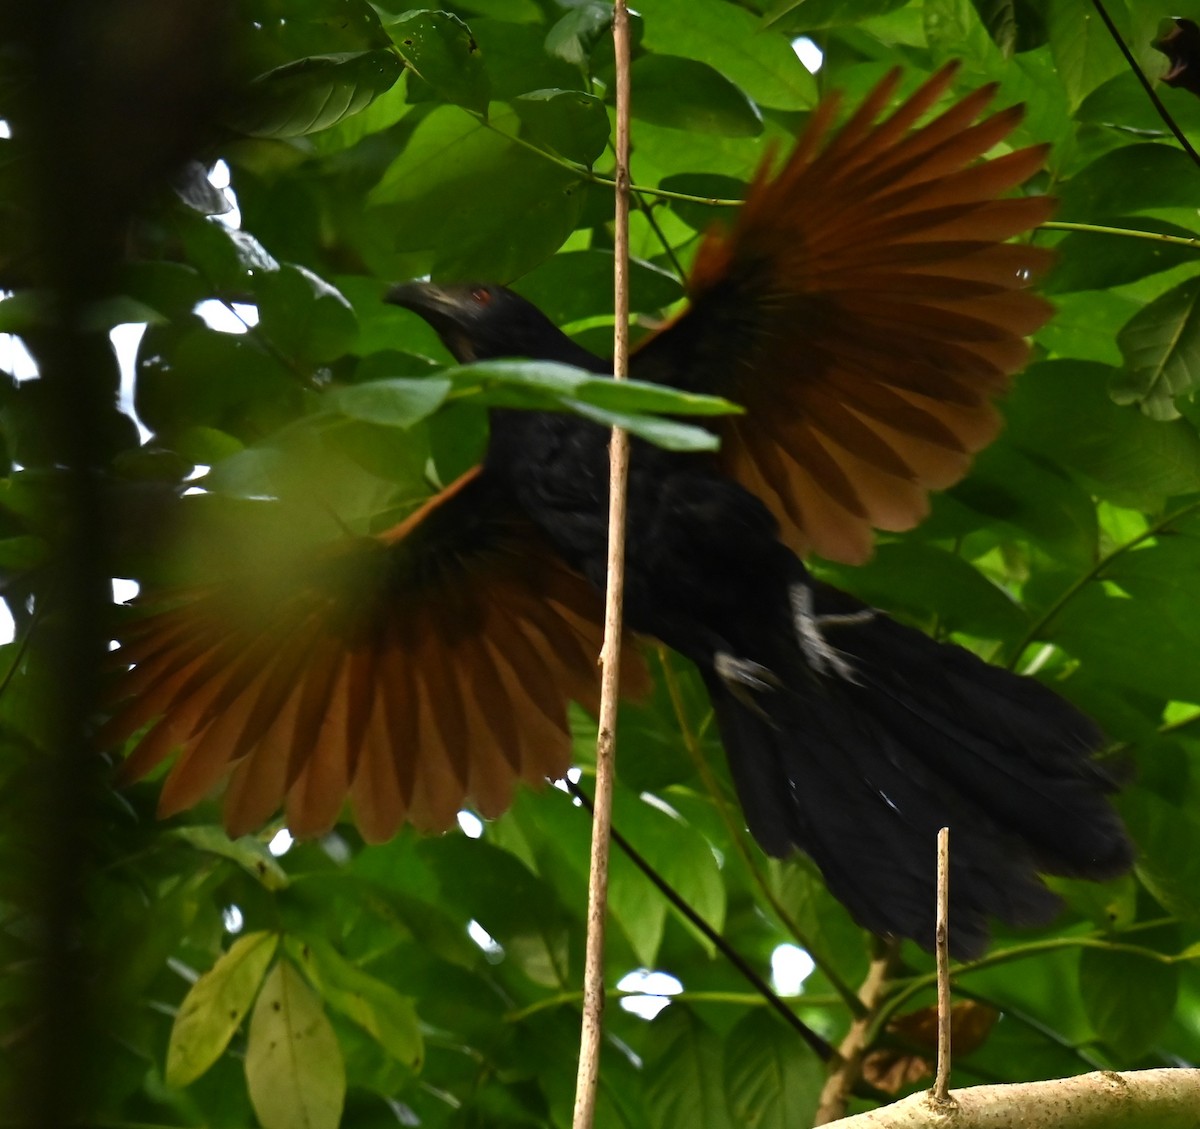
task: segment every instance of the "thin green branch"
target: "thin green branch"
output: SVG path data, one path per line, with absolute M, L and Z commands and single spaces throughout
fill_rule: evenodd
M 1058 1031 L 1020 1009 L 1006 1004 L 1002 1005 L 982 994 L 956 985 L 955 990 L 957 995 L 964 999 L 973 1001 L 1003 1012 L 1006 1019 L 1026 1027 L 1044 1039 L 1071 1054 L 1093 1069 L 1103 1069 L 1108 1065 L 1105 1061 L 1090 1053 Z M 974 1067 L 973 1072 L 978 1074 L 978 1069 Z M 1006 1081 L 1002 1077 L 995 1081 Z
M 823 974 L 856 1019 L 865 1015 L 865 1008 L 857 993 L 847 985 L 816 949 L 770 888 L 754 859 L 741 827 L 731 814 L 720 787 L 687 720 L 679 684 L 666 649 L 660 646 L 657 651 L 669 697 L 686 750 L 706 790 L 710 795 L 738 854 L 760 893 L 794 941 L 809 954 L 818 970 Z
M 1093 224 L 1062 221 L 1049 221 L 1040 225 L 1039 230 L 1055 230 L 1071 232 L 1081 232 L 1104 235 L 1113 235 L 1170 244 L 1185 246 L 1200 250 L 1200 237 L 1186 237 L 1148 231 Z
M 648 204 L 640 193 L 634 192 L 633 199 L 657 238 L 677 277 L 681 283 L 686 283 L 687 275 L 673 247 L 669 242 L 653 214 L 653 207 Z
M 1008 664 L 1009 669 L 1013 669 L 1027 647 L 1038 638 L 1048 625 L 1062 610 L 1088 583 L 1099 578 L 1105 569 L 1121 556 L 1146 541 L 1160 534 L 1176 522 L 1189 515 L 1200 510 L 1200 501 L 1191 503 L 1169 514 L 1129 541 L 1117 547 L 1101 558 L 1062 592 L 1058 598 L 1049 606 L 1027 630 L 1017 645 Z
M 496 132 L 507 140 L 554 164 L 587 182 L 608 188 L 615 188 L 616 182 L 586 166 L 570 160 L 516 135 L 500 129 L 480 115 L 472 114 L 481 125 Z M 1191 238 L 1141 230 L 1066 221 L 1048 221 L 1039 226 L 1038 230 L 1055 230 L 1119 236 L 1192 247 L 1200 250 L 1200 237 Z M 702 196 L 632 183 L 629 190 L 636 196 L 650 196 L 658 199 L 718 207 L 738 208 L 745 202 L 741 199 Z
M 615 190 L 616 181 L 595 172 L 589 167 L 570 160 L 499 128 L 479 114 L 466 111 L 484 127 L 492 130 L 511 142 L 547 160 L 572 173 L 582 180 Z M 743 200 L 712 197 L 704 197 L 631 183 L 628 188 L 632 193 L 649 195 L 661 199 L 702 204 L 719 207 L 741 207 Z
M 770 1005 L 759 993 L 716 990 L 684 990 L 670 995 L 634 990 L 612 990 L 606 994 L 612 1000 L 658 998 L 668 1002 L 726 1004 L 744 1007 Z M 584 999 L 582 990 L 562 991 L 504 1015 L 505 1023 L 515 1024 L 541 1012 L 565 1005 L 577 1005 Z M 841 1007 L 843 1002 L 836 994 L 809 995 L 791 997 L 789 1003 L 806 1008 L 821 1009 Z
M 1005 964 L 1050 952 L 1075 948 L 1093 948 L 1111 952 L 1123 952 L 1168 965 L 1195 958 L 1181 954 L 1173 955 L 1126 942 L 1111 939 L 1111 934 L 1096 932 L 1080 936 L 1051 938 L 1030 942 L 994 952 L 978 960 L 961 964 L 951 974 L 956 978 Z M 921 992 L 936 986 L 936 972 L 930 972 L 909 980 L 901 990 L 888 999 L 877 1015 L 871 1037 L 872 1043 L 893 1015 L 897 1014 L 910 1000 Z M 1139 923 L 1121 934 L 1128 934 L 1159 926 L 1174 919 L 1159 919 L 1152 922 Z

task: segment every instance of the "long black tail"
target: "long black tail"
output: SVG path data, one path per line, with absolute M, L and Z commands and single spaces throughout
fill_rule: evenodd
M 1042 684 L 985 663 L 961 647 L 937 642 L 878 613 L 866 622 L 827 626 L 824 637 L 853 665 L 853 680 L 832 672 L 817 673 L 804 663 L 799 645 L 772 665 L 786 686 L 759 696 L 760 711 L 747 707 L 711 672 L 705 675 L 748 827 L 765 851 L 781 858 L 799 848 L 814 858 L 832 892 L 861 924 L 879 934 L 906 936 L 929 948 L 934 940 L 935 837 L 940 826 L 951 826 L 951 948 L 957 958 L 975 958 L 987 946 L 989 916 L 1016 925 L 1046 924 L 1059 910 L 1059 899 L 1040 882 L 1037 872 L 1102 880 L 1123 873 L 1132 864 L 1132 849 L 1120 820 L 1105 797 L 1115 783 L 1091 758 L 1102 737 L 1092 722 Z M 853 613 L 864 606 L 837 590 L 816 584 L 815 609 L 820 616 Z

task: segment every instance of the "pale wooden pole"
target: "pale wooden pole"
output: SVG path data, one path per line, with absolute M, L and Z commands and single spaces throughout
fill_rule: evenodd
M 601 700 L 596 757 L 596 776 L 589 890 L 587 947 L 584 980 L 584 1000 L 573 1129 L 592 1129 L 600 1067 L 604 1002 L 604 948 L 620 664 L 624 575 L 625 518 L 629 452 L 628 436 L 621 428 L 614 428 L 610 446 L 610 505 L 604 640 L 601 655 Z M 623 380 L 628 374 L 628 316 L 629 100 L 629 21 L 625 0 L 615 0 L 613 30 L 616 65 L 616 184 L 614 258 L 614 378 Z

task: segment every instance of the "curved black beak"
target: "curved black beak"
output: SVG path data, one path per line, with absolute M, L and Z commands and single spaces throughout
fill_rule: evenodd
M 411 281 L 395 285 L 386 292 L 384 301 L 408 309 L 432 321 L 434 316 L 449 317 L 459 312 L 460 305 L 453 295 L 443 287 L 428 281 Z
M 470 329 L 472 309 L 464 300 L 461 287 L 445 287 L 426 281 L 411 281 L 393 286 L 385 294 L 384 301 L 415 312 L 432 327 L 455 358 L 461 363 L 468 363 L 476 358 Z

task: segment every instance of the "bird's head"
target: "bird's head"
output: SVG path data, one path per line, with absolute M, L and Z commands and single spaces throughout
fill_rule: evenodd
M 547 317 L 530 302 L 503 286 L 477 283 L 448 285 L 414 281 L 395 286 L 386 295 L 386 301 L 413 311 L 429 323 L 458 362 L 463 363 L 502 358 L 526 358 L 574 362 L 577 348 Z

